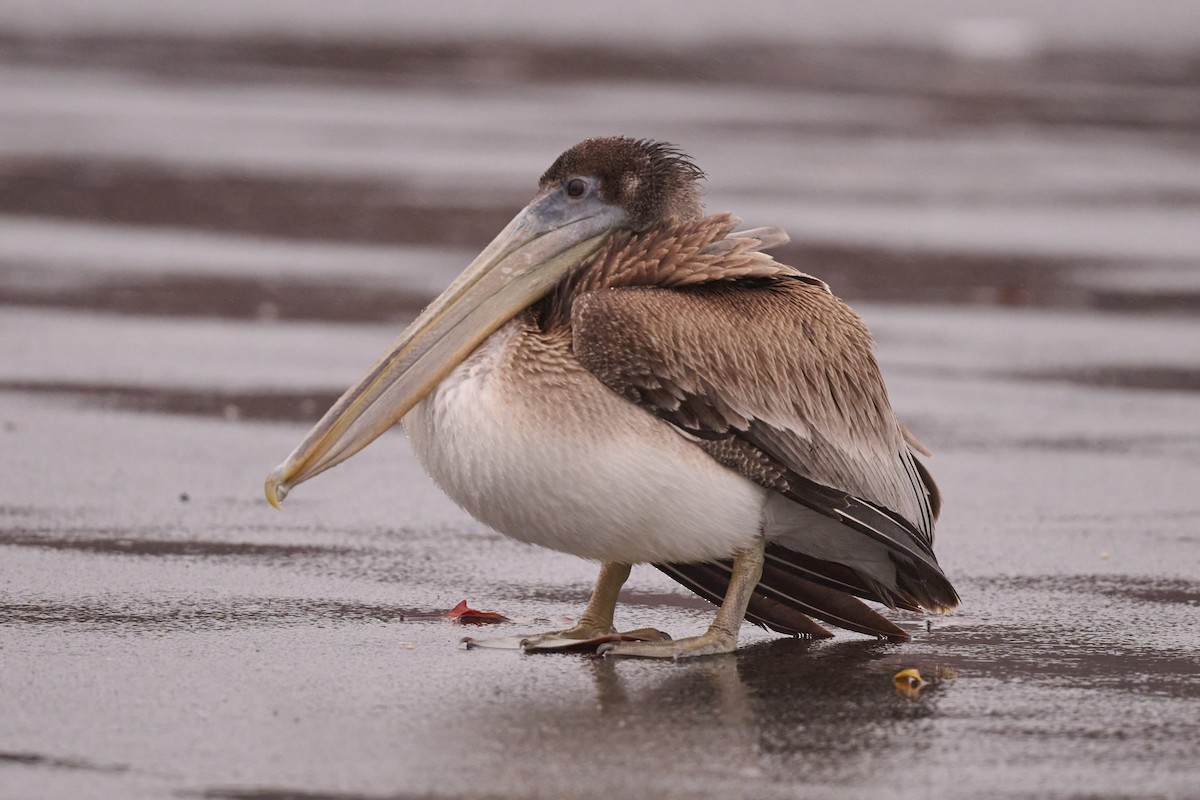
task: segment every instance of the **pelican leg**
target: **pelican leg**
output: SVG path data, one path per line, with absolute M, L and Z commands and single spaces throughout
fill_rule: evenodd
M 752 546 L 735 554 L 730 584 L 722 604 L 709 628 L 703 635 L 671 641 L 619 641 L 602 644 L 597 652 L 604 655 L 667 658 L 677 659 L 700 656 L 730 653 L 736 650 L 738 633 L 751 597 L 760 580 L 764 562 L 765 540 L 760 536 Z
M 522 641 L 521 649 L 526 652 L 536 652 L 540 650 L 560 650 L 574 643 L 593 642 L 619 637 L 628 637 L 640 640 L 670 640 L 668 636 L 654 629 L 644 629 L 618 634 L 614 627 L 614 614 L 619 592 L 629 575 L 632 567 L 628 564 L 605 562 L 601 566 L 596 585 L 585 611 L 575 626 L 566 630 L 550 632 L 529 637 Z
M 519 649 L 524 652 L 544 652 L 585 649 L 591 649 L 606 642 L 629 640 L 641 641 L 652 640 L 670 640 L 669 636 L 650 627 L 624 633 L 615 632 L 613 621 L 619 591 L 629 576 L 631 568 L 628 564 L 605 562 L 601 566 L 596 585 L 585 611 L 575 626 L 568 629 L 537 634 L 478 640 L 468 637 L 461 640 L 469 648 Z

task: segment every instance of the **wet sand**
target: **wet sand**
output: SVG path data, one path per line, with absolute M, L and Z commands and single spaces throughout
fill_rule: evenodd
M 1038 53 L 985 59 L 901 34 L 884 45 L 837 39 L 703 50 L 681 40 L 657 58 L 610 40 L 583 47 L 543 38 L 317 36 L 256 24 L 243 31 L 39 27 L 33 6 L 15 5 L 14 26 L 0 42 L 0 601 L 0 797 L 207 798 L 793 798 L 1192 798 L 1200 785 L 1200 116 L 1197 42 L 1040 40 Z M 508 542 L 466 517 L 428 482 L 398 431 L 293 495 L 282 513 L 265 506 L 260 483 L 326 407 L 521 204 L 553 155 L 583 136 L 615 131 L 679 141 L 710 172 L 708 204 L 793 233 L 780 257 L 828 280 L 872 326 L 895 406 L 935 453 L 931 466 L 948 499 L 937 553 L 964 600 L 954 616 L 897 618 L 914 640 L 897 646 L 846 633 L 817 644 L 779 638 L 746 625 L 740 654 L 680 665 L 458 649 L 459 638 L 547 629 L 582 611 L 595 571 L 589 563 Z M 712 609 L 650 568 L 634 569 L 618 623 L 688 635 L 704 629 Z M 464 600 L 515 620 L 480 629 L 426 616 Z M 933 681 L 916 699 L 897 694 L 891 675 L 911 666 Z

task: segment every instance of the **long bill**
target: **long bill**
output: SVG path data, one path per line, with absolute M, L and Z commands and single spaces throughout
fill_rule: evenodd
M 339 398 L 290 456 L 270 473 L 265 484 L 266 498 L 277 509 L 291 488 L 351 457 L 396 423 L 491 334 L 526 307 L 544 296 L 564 277 L 592 256 L 620 221 L 623 213 L 611 205 L 587 202 L 570 204 L 559 194 L 548 194 L 534 200 L 517 215 L 456 280 L 419 315 L 368 372 Z

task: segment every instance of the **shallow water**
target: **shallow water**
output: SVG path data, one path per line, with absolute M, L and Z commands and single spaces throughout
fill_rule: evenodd
M 144 30 L 117 33 L 84 13 L 72 24 L 33 4 L 12 3 L 0 82 L 0 796 L 281 798 L 558 797 L 1193 797 L 1200 786 L 1200 286 L 1200 81 L 1194 40 L 1133 26 L 1117 52 L 1101 12 L 1069 37 L 1051 11 L 1024 9 L 1027 28 L 984 25 L 971 36 L 1047 47 L 1037 58 L 980 59 L 899 26 L 887 47 L 839 31 L 878 37 L 877 23 L 837 21 L 798 50 L 782 25 L 765 48 L 696 48 L 698 21 L 657 58 L 622 44 L 618 28 L 584 48 L 544 35 L 492 40 L 469 27 L 430 38 L 343 39 L 248 15 L 241 35 L 190 19 L 143 16 Z M 738 656 L 676 665 L 458 649 L 458 638 L 552 628 L 583 608 L 595 569 L 572 558 L 515 544 L 475 524 L 430 485 L 398 433 L 294 494 L 281 514 L 260 499 L 263 476 L 412 316 L 522 204 L 548 161 L 579 137 L 616 131 L 678 141 L 710 172 L 708 204 L 793 233 L 781 257 L 828 280 L 871 324 L 895 406 L 936 454 L 931 465 L 948 499 L 937 552 L 965 602 L 952 617 L 901 619 L 914 641 L 894 646 L 847 634 L 818 644 L 777 638 L 747 626 Z M 705 627 L 712 609 L 649 568 L 635 569 L 618 621 L 688 635 Z M 412 615 L 449 608 L 462 599 L 517 620 L 481 630 Z M 914 666 L 933 682 L 915 700 L 896 693 L 891 675 Z

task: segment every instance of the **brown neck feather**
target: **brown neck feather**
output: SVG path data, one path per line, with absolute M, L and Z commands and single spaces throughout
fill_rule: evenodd
M 670 219 L 641 232 L 627 231 L 615 234 L 593 260 L 566 279 L 538 304 L 537 315 L 543 330 L 570 325 L 571 308 L 575 298 L 585 293 L 610 288 L 641 286 L 679 288 L 713 282 L 746 279 L 772 279 L 784 275 L 802 275 L 797 270 L 778 263 L 769 255 L 760 251 L 763 244 L 758 238 L 731 236 L 740 221 L 728 212 L 688 220 Z

